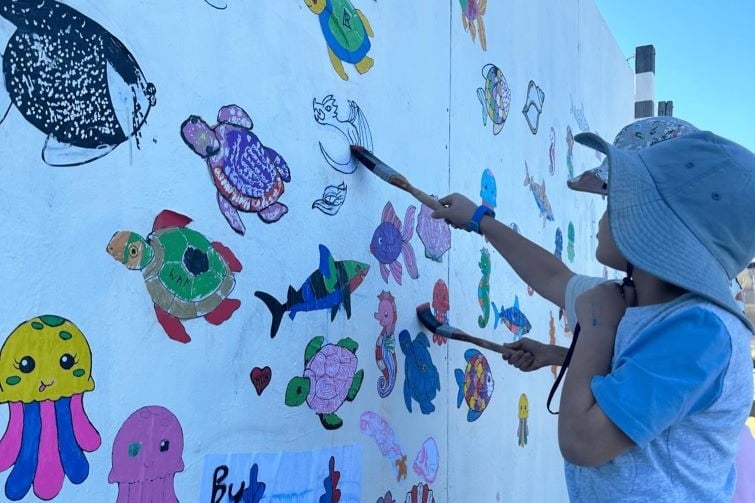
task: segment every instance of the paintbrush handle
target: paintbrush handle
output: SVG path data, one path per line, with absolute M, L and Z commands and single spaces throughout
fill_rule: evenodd
M 379 162 L 372 169 L 373 173 L 390 184 L 399 188 L 409 193 L 422 203 L 434 210 L 442 209 L 442 205 L 437 200 L 421 190 L 412 185 L 404 176 L 396 171 L 385 163 Z
M 483 339 L 458 331 L 453 331 L 450 335 L 452 339 L 468 342 L 501 354 L 506 354 L 513 351 L 500 344 L 497 344 L 487 340 Z

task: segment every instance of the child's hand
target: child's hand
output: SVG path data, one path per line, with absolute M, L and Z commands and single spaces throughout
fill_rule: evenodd
M 477 208 L 477 205 L 461 194 L 456 193 L 443 197 L 438 201 L 445 207 L 432 213 L 432 217 L 438 219 L 443 219 L 451 225 L 457 228 L 467 229 L 474 213 Z
M 505 343 L 504 346 L 512 351 L 502 354 L 503 359 L 511 365 L 524 372 L 528 372 L 536 370 L 548 365 L 560 365 L 564 362 L 554 362 L 551 353 L 552 346 L 547 345 L 524 336 L 521 340 L 511 343 Z
M 578 297 L 575 304 L 578 321 L 583 329 L 587 327 L 607 329 L 615 333 L 616 329 L 628 306 L 632 306 L 636 304 L 635 288 L 611 282 L 607 282 L 599 285 L 587 291 Z

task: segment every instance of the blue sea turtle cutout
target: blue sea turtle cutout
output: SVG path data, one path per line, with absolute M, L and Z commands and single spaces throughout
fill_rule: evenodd
M 8 95 L 0 94 L 0 123 L 4 120 L 13 104 L 28 122 L 47 135 L 42 154 L 43 161 L 52 166 L 71 166 L 84 164 L 103 157 L 131 137 L 139 138 L 139 132 L 156 100 L 156 87 L 147 81 L 135 59 L 122 42 L 93 20 L 65 4 L 51 0 L 5 0 L 0 3 L 0 15 L 16 27 L 8 42 L 2 57 L 4 82 Z
M 430 344 L 428 338 L 423 332 L 419 332 L 413 341 L 407 330 L 402 330 L 399 336 L 400 345 L 405 357 L 405 366 L 404 399 L 408 411 L 412 413 L 412 400 L 418 401 L 422 414 L 430 414 L 436 409 L 432 402 L 440 388 L 439 373 L 431 358 L 429 351 Z

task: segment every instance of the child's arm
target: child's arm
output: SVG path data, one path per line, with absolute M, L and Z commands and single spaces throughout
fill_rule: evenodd
M 623 298 L 618 284 L 603 284 L 590 290 L 577 299 L 577 309 L 581 330 L 565 380 L 561 398 L 558 425 L 559 446 L 565 459 L 574 464 L 584 466 L 597 466 L 609 461 L 634 445 L 633 441 L 608 418 L 596 401 L 591 388 L 593 377 L 607 375 L 611 370 L 611 362 L 618 323 L 634 297 L 634 290 L 625 286 Z
M 521 340 L 510 343 L 504 343 L 504 347 L 511 349 L 512 352 L 502 354 L 503 359 L 511 365 L 524 372 L 528 372 L 536 370 L 546 366 L 556 365 L 562 366 L 568 349 L 564 347 L 560 346 L 542 343 L 524 336 Z
M 565 306 L 565 291 L 568 281 L 575 274 L 552 253 L 517 233 L 508 226 L 486 215 L 479 224 L 481 232 L 521 278 L 540 295 L 560 307 Z M 445 207 L 432 213 L 434 218 L 442 218 L 457 227 L 466 229 L 477 207 L 471 200 L 459 194 L 453 194 L 438 200 Z

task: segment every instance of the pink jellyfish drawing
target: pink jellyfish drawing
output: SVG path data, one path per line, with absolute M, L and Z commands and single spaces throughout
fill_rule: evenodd
M 112 468 L 108 477 L 108 483 L 118 483 L 118 492 L 117 503 L 138 503 L 146 501 L 154 503 L 178 503 L 174 488 L 174 475 L 184 470 L 184 463 L 182 457 L 184 442 L 181 425 L 175 415 L 166 408 L 158 406 L 146 406 L 137 410 L 128 417 L 117 433 L 113 444 L 112 455 Z
M 60 493 L 66 476 L 73 484 L 81 484 L 89 476 L 89 463 L 83 453 L 97 450 L 101 443 L 100 435 L 89 420 L 83 406 L 83 393 L 94 390 L 94 381 L 91 376 L 92 355 L 88 342 L 80 330 L 70 321 L 56 315 L 43 315 L 21 323 L 8 337 L 0 350 L 0 403 L 9 402 L 9 421 L 5 432 L 0 441 L 0 473 L 13 466 L 5 484 L 5 496 L 12 501 L 22 500 L 33 486 L 34 495 L 43 500 L 51 500 Z

